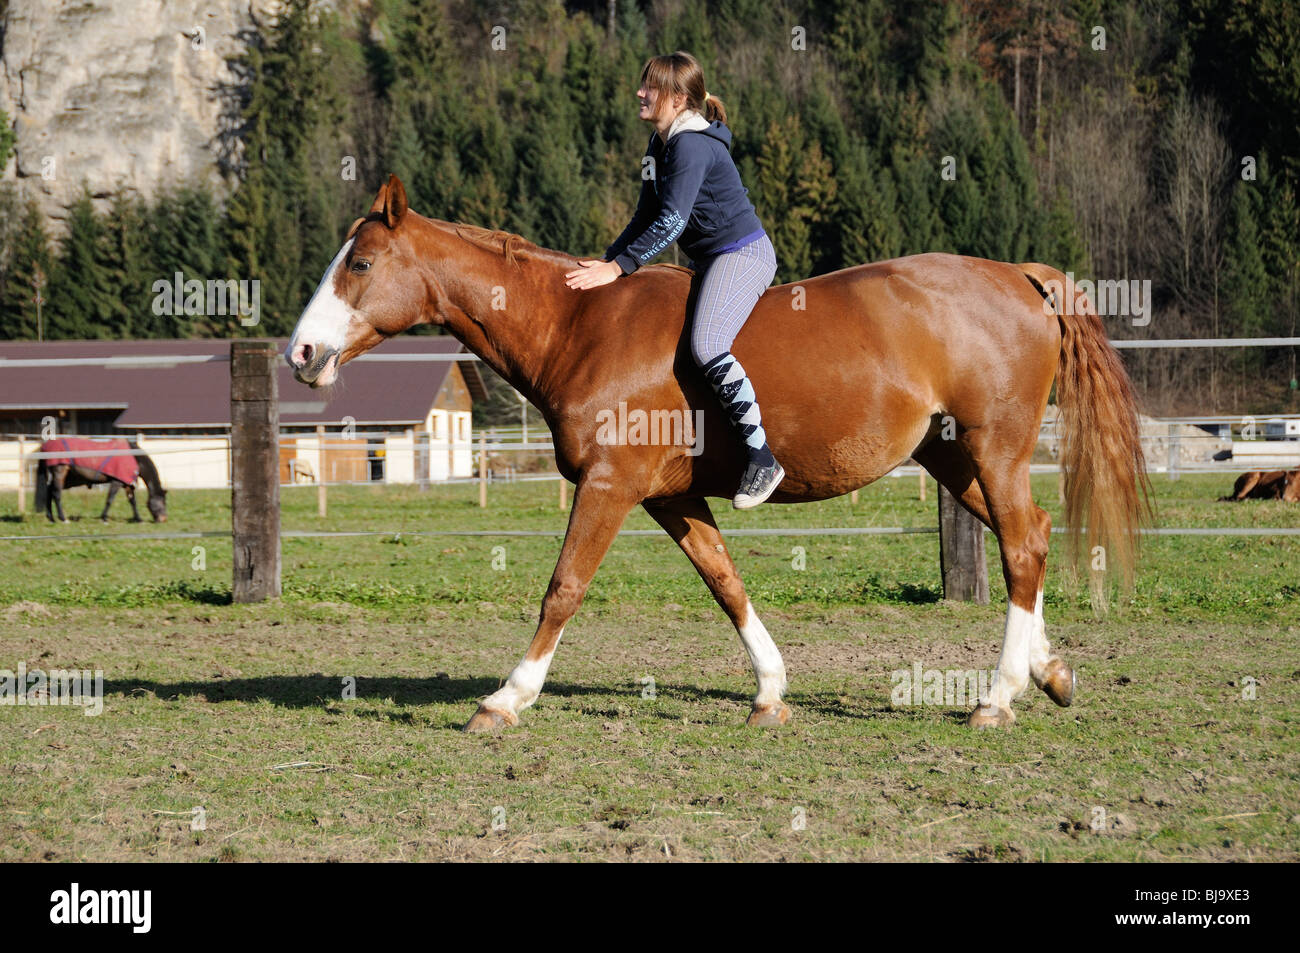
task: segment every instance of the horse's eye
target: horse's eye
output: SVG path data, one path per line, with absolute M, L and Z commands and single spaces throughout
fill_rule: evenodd
M 361 259 L 356 259 L 351 266 L 351 270 L 356 273 L 365 273 L 370 267 L 371 263 L 369 260 Z

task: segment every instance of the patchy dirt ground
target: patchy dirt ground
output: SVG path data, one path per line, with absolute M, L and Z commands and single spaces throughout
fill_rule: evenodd
M 546 693 L 514 729 L 498 737 L 465 736 L 458 729 L 521 655 L 531 631 L 534 607 L 494 603 L 400 613 L 323 601 L 308 605 L 165 607 L 107 611 L 18 603 L 0 611 L 0 667 L 93 668 L 105 673 L 104 713 L 92 718 L 71 707 L 18 706 L 1 708 L 0 860 L 316 860 L 437 859 L 939 860 L 1300 860 L 1300 762 L 1296 716 L 1300 690 L 1296 625 L 1151 619 L 1136 613 L 1051 627 L 1052 642 L 1080 673 L 1078 702 L 1062 710 L 1032 689 L 1017 705 L 1019 720 L 1011 730 L 973 733 L 964 726 L 965 704 L 892 705 L 891 672 L 904 669 L 987 670 L 995 663 L 1002 625 L 1001 608 L 944 604 L 782 608 L 763 613 L 789 667 L 792 723 L 777 731 L 744 728 L 753 679 L 737 637 L 715 609 L 675 604 L 587 607 L 566 632 Z

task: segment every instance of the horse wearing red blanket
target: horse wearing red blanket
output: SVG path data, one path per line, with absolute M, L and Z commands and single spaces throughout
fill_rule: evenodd
M 99 440 L 64 436 L 43 442 L 40 449 L 42 456 L 39 463 L 36 491 L 36 503 L 38 511 L 43 509 L 52 523 L 56 507 L 59 521 L 67 522 L 61 502 L 63 488 L 108 483 L 108 496 L 100 519 L 107 523 L 109 510 L 119 489 L 124 488 L 133 512 L 132 522 L 141 522 L 135 498 L 135 483 L 142 479 L 148 489 L 147 506 L 155 522 L 166 522 L 166 493 L 162 486 L 156 466 L 148 456 L 140 452 L 136 444 L 125 439 Z

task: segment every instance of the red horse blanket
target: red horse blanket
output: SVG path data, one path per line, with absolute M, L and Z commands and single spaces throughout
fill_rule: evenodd
M 139 472 L 136 456 L 126 454 L 114 455 L 104 455 L 107 450 L 131 451 L 128 441 L 123 439 L 109 440 L 92 440 L 83 438 L 69 437 L 45 441 L 41 446 L 41 453 L 66 453 L 66 456 L 52 457 L 45 460 L 47 466 L 67 464 L 79 466 L 96 471 L 130 486 L 136 482 Z

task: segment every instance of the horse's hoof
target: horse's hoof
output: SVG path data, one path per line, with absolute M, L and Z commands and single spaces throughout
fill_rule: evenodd
M 514 726 L 518 721 L 518 717 L 511 713 L 481 706 L 464 728 L 465 733 L 483 733 L 499 731 L 505 728 Z
M 1041 680 L 1035 679 L 1038 685 L 1057 706 L 1067 707 L 1071 705 L 1074 693 L 1077 686 L 1077 674 L 1059 658 L 1054 658 L 1049 661 Z
M 774 704 L 755 704 L 745 724 L 750 727 L 778 727 L 787 723 L 790 717 L 790 709 L 782 702 L 778 701 Z
M 969 715 L 968 726 L 975 728 L 1008 727 L 1014 723 L 1015 715 L 1009 708 L 978 707 Z

